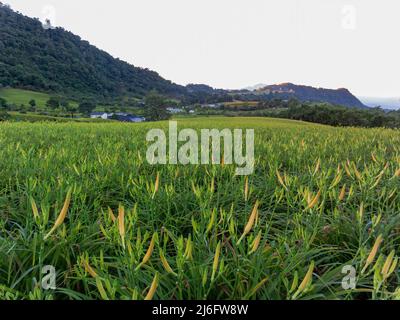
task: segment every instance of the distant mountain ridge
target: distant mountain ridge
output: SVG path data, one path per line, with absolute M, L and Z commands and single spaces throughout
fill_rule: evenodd
M 281 83 L 283 84 L 267 85 L 252 92 L 258 95 L 270 95 L 285 99 L 295 98 L 303 102 L 307 101 L 314 102 L 325 102 L 337 105 L 340 105 L 348 107 L 367 108 L 364 104 L 347 89 L 344 88 L 334 89 L 317 88 L 303 85 L 298 85 L 291 83 Z

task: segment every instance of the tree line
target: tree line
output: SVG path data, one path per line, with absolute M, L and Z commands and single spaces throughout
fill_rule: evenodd
M 46 102 L 46 106 L 49 110 L 54 111 L 59 110 L 64 112 L 68 114 L 73 118 L 75 114 L 80 113 L 84 115 L 89 115 L 97 106 L 96 102 L 89 100 L 80 102 L 78 105 L 72 103 L 68 100 L 64 98 L 60 97 L 50 97 Z M 29 106 L 26 110 L 25 106 L 17 106 L 13 104 L 8 103 L 6 99 L 0 97 L 0 108 L 3 112 L 12 111 L 19 111 L 23 113 L 27 111 L 32 112 L 37 112 L 38 108 L 37 103 L 35 99 L 32 99 L 28 102 Z
M 263 101 L 251 106 L 245 104 L 236 106 L 223 106 L 218 109 L 202 109 L 199 114 L 207 115 L 244 116 L 287 118 L 286 119 L 298 120 L 335 126 L 343 126 L 364 127 L 368 128 L 377 127 L 400 128 L 400 111 L 386 111 L 379 107 L 373 108 L 351 108 L 325 103 L 300 102 L 296 99 L 283 100 L 275 98 L 267 101 Z
M 369 109 L 351 108 L 326 104 L 297 104 L 299 105 L 294 105 L 285 110 L 282 115 L 290 119 L 299 120 L 335 126 L 374 127 L 400 128 L 400 111 L 386 111 L 378 107 Z

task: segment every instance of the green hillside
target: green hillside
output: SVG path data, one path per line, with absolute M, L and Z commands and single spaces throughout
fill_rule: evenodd
M 51 97 L 47 94 L 28 90 L 16 89 L 10 89 L 0 89 L 0 98 L 4 98 L 9 104 L 13 104 L 18 106 L 23 105 L 27 107 L 32 99 L 35 100 L 36 104 L 39 108 L 45 108 L 47 100 Z
M 24 16 L 0 4 L 0 85 L 49 92 L 53 92 L 76 98 L 91 96 L 99 100 L 111 99 L 116 97 L 131 96 L 143 96 L 152 89 L 168 95 L 180 95 L 186 93 L 186 89 L 169 81 L 164 79 L 155 72 L 145 69 L 136 67 L 113 57 L 107 53 L 91 45 L 77 36 L 61 28 L 51 29 L 45 29 L 38 20 Z

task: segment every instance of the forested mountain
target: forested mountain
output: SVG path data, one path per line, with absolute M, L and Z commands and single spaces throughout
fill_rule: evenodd
M 22 15 L 13 11 L 4 5 L 0 5 L 0 85 L 50 92 L 55 92 L 77 97 L 92 96 L 98 99 L 128 95 L 141 97 L 153 89 L 164 94 L 177 96 L 186 94 L 186 88 L 175 84 L 159 76 L 156 72 L 136 67 L 113 57 L 107 53 L 98 49 L 79 37 L 61 28 L 51 29 L 45 29 L 40 21 Z
M 265 87 L 255 90 L 254 92 L 259 95 L 269 95 L 278 98 L 286 99 L 295 98 L 302 102 L 306 101 L 317 102 L 327 102 L 336 105 L 340 105 L 350 107 L 366 108 L 366 106 L 348 90 L 344 88 L 338 89 L 336 90 L 320 88 L 316 88 L 309 86 L 297 85 L 290 83 L 284 83 L 282 84 L 265 86 Z

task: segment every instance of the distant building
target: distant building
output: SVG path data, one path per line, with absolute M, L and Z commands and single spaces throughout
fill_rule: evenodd
M 94 112 L 89 116 L 93 119 L 98 118 L 96 119 L 111 120 L 115 120 L 123 122 L 132 122 L 137 123 L 146 121 L 147 120 L 143 117 L 134 115 L 126 113 L 112 113 L 98 112 Z
M 138 116 L 129 114 L 119 113 L 117 113 L 111 116 L 113 120 L 114 119 L 123 122 L 132 122 L 137 123 L 144 122 L 146 119 L 143 117 Z
M 167 108 L 167 111 L 170 113 L 175 114 L 184 112 L 184 109 L 180 108 Z
M 221 104 L 206 104 L 201 106 L 203 107 L 201 108 L 209 108 L 216 109 L 221 107 Z
M 93 112 L 95 113 L 91 113 L 90 118 L 94 119 L 98 118 L 96 119 L 102 119 L 107 120 L 108 118 L 108 114 L 104 112 Z

